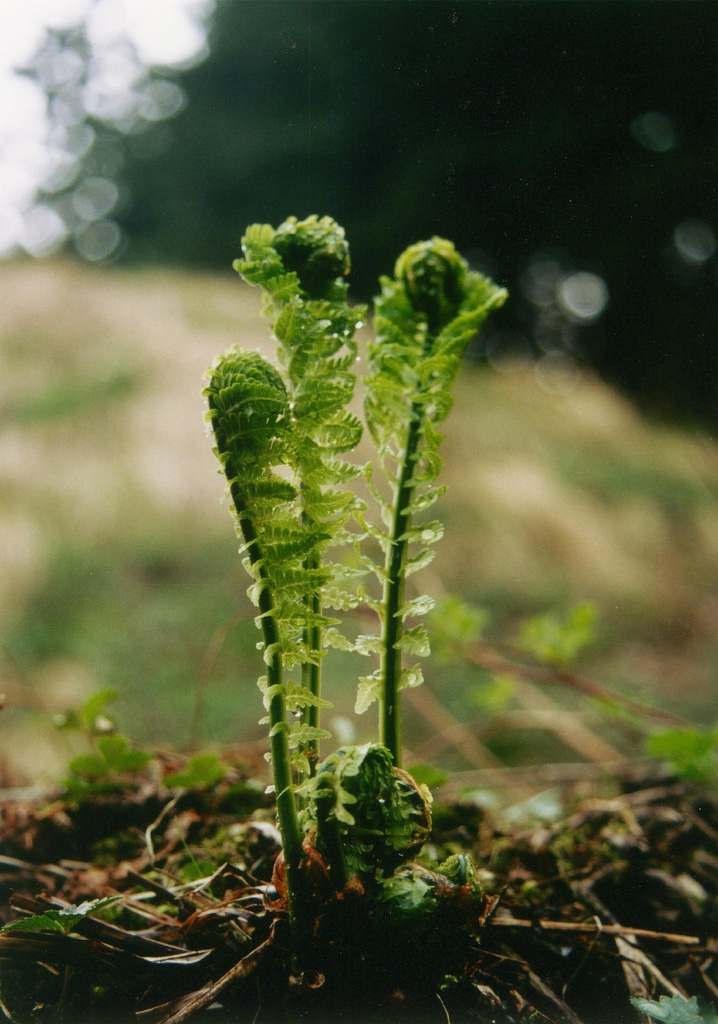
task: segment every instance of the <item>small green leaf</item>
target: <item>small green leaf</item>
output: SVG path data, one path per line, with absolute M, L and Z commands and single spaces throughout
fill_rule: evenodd
M 27 932 L 55 932 L 61 934 L 66 934 L 65 930 L 58 921 L 46 914 L 34 915 L 16 920 L 8 923 L 0 929 L 1 933 L 29 931 Z
M 93 735 L 100 734 L 113 727 L 114 723 L 105 713 L 107 705 L 116 699 L 118 695 L 117 691 L 109 689 L 103 689 L 92 694 L 79 709 L 74 710 L 58 715 L 55 720 L 59 729 L 78 729 Z
M 167 775 L 164 780 L 164 784 L 169 787 L 179 786 L 194 789 L 210 788 L 220 782 L 226 776 L 227 768 L 215 752 L 204 752 L 196 755 L 188 762 L 184 770 Z
M 396 614 L 403 620 L 409 617 L 415 617 L 427 614 L 433 609 L 435 603 L 433 598 L 427 595 L 422 595 L 407 602 L 402 606 Z
M 107 705 L 115 701 L 118 695 L 118 691 L 111 689 L 102 689 L 92 694 L 80 708 L 78 714 L 82 726 L 89 732 L 95 732 L 98 720 L 101 716 L 105 716 Z
M 381 654 L 383 648 L 382 639 L 377 636 L 367 635 L 361 634 L 356 637 L 355 644 L 355 648 L 358 653 L 367 656 L 376 653 Z
M 197 861 L 193 859 L 188 863 L 184 865 L 180 868 L 178 873 L 180 878 L 183 882 L 193 882 L 201 879 L 210 877 L 216 869 L 217 865 L 211 861 L 205 860 Z
M 402 669 L 399 680 L 398 689 L 401 690 L 408 688 L 415 688 L 423 684 L 423 673 L 421 665 L 417 664 L 412 667 Z
M 481 634 L 489 618 L 487 610 L 469 605 L 456 595 L 450 595 L 437 603 L 431 615 L 430 624 L 433 650 L 441 661 L 453 661 L 466 658 L 473 644 L 481 639 Z
M 512 676 L 499 674 L 491 677 L 471 687 L 469 694 L 473 703 L 489 714 L 494 715 L 503 713 L 508 707 L 516 691 L 516 679 Z
M 291 681 L 286 684 L 286 690 L 285 697 L 287 710 L 292 713 L 307 707 L 330 708 L 333 706 L 331 702 L 319 696 L 306 687 Z
M 596 635 L 594 626 L 597 614 L 594 606 L 587 603 L 573 608 L 562 618 L 551 612 L 531 618 L 522 624 L 519 637 L 519 645 L 542 661 L 562 666 L 570 664 L 582 649 L 594 642 Z
M 686 1000 L 681 996 L 677 995 L 671 997 L 661 996 L 658 1002 L 648 1000 L 640 998 L 631 998 L 632 1005 L 641 1012 L 664 1024 L 716 1024 L 717 1019 L 714 1005 L 705 1003 L 702 999 L 696 997 Z
M 69 770 L 72 775 L 79 776 L 85 779 L 95 781 L 103 778 L 109 774 L 109 768 L 105 759 L 96 754 L 89 753 L 80 755 L 71 760 L 69 764 Z
M 355 707 L 355 714 L 363 714 L 379 696 L 381 683 L 381 676 L 379 670 L 368 676 L 360 677 Z
M 46 931 L 57 932 L 67 935 L 83 920 L 90 915 L 107 906 L 118 901 L 121 896 L 113 896 L 88 901 L 59 910 L 48 910 L 39 915 L 34 915 L 11 922 L 3 927 L 0 932 L 21 931 L 39 932 Z
M 710 782 L 718 776 L 718 729 L 702 730 L 695 728 L 661 730 L 649 737 L 646 742 L 647 752 L 654 757 L 666 760 L 677 774 L 693 782 Z
M 128 739 L 123 734 L 110 734 L 98 737 L 95 743 L 100 754 L 105 761 L 109 771 L 119 773 L 130 773 L 141 770 L 152 760 L 152 754 L 132 747 Z
M 435 551 L 426 547 L 416 555 L 408 559 L 406 565 L 406 575 L 407 577 L 431 564 L 435 556 Z
M 325 647 L 330 647 L 349 652 L 354 650 L 354 644 L 334 627 L 329 627 L 323 631 L 322 638 Z
M 290 749 L 301 747 L 312 742 L 330 738 L 332 733 L 324 729 L 312 726 L 306 723 L 301 722 L 292 724 L 288 730 L 288 741 Z
M 427 657 L 430 653 L 429 637 L 424 625 L 419 625 L 405 631 L 396 646 L 407 654 L 422 657 Z

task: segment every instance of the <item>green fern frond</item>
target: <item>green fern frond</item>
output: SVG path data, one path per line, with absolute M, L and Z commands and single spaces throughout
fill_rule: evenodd
M 408 654 L 420 657 L 427 657 L 430 652 L 430 647 L 428 634 L 426 629 L 423 625 L 419 625 L 406 630 L 397 642 L 397 646 L 404 652 Z
M 382 676 L 382 672 L 378 669 L 369 675 L 359 677 L 357 695 L 355 705 L 355 714 L 362 714 L 376 701 L 380 700 L 381 696 Z
M 361 438 L 362 424 L 347 408 L 354 394 L 356 350 L 353 334 L 364 315 L 363 309 L 348 306 L 346 276 L 349 270 L 349 250 L 342 229 L 330 218 L 313 216 L 300 221 L 291 216 L 275 230 L 265 224 L 249 227 L 242 241 L 244 258 L 234 265 L 245 281 L 260 288 L 264 296 L 264 308 L 279 344 L 278 356 L 288 397 L 288 416 L 293 444 L 290 458 L 297 486 L 295 510 L 312 542 L 304 548 L 304 576 L 279 580 L 279 601 L 301 597 L 308 611 L 299 649 L 306 655 L 302 674 L 304 687 L 319 696 L 321 686 L 319 660 L 323 650 L 321 608 L 350 602 L 335 586 L 335 572 L 319 569 L 327 547 L 346 542 L 347 523 L 360 504 L 353 494 L 342 489 L 358 472 L 341 457 L 355 448 Z M 304 724 L 317 729 L 319 704 L 307 705 Z M 310 762 L 318 757 L 316 747 L 308 751 Z
M 436 237 L 409 247 L 397 261 L 394 279 L 381 278 L 381 294 L 375 301 L 375 339 L 369 348 L 369 377 L 366 383 L 365 415 L 368 428 L 378 448 L 378 462 L 390 487 L 393 499 L 388 503 L 368 474 L 368 483 L 388 532 L 388 541 L 382 544 L 385 552 L 383 596 L 379 612 L 383 633 L 380 698 L 381 710 L 381 737 L 398 765 L 400 756 L 398 693 L 402 687 L 421 683 L 421 674 L 417 667 L 402 670 L 402 652 L 411 650 L 412 642 L 402 643 L 403 623 L 407 617 L 426 613 L 431 603 L 423 597 L 404 603 L 403 592 L 406 575 L 428 565 L 432 556 L 429 548 L 441 535 L 440 523 L 415 527 L 411 519 L 434 504 L 445 488 L 435 483 L 442 464 L 438 452 L 442 435 L 436 426 L 448 415 L 453 401 L 451 392 L 466 346 L 490 311 L 503 303 L 507 293 L 487 278 L 472 272 L 450 242 Z M 376 687 L 365 682 L 358 705 L 365 708 Z M 363 523 L 366 532 L 380 540 L 384 530 Z M 410 554 L 410 546 L 417 540 L 423 545 L 419 553 Z M 415 636 L 416 644 L 422 652 L 429 648 Z
M 205 393 L 208 403 L 208 417 L 215 437 L 215 451 L 226 476 L 239 530 L 247 556 L 245 562 L 255 582 L 249 590 L 259 609 L 267 674 L 259 682 L 269 709 L 271 751 L 278 812 L 283 839 L 289 891 L 296 888 L 302 854 L 302 842 L 293 790 L 287 730 L 286 692 L 283 679 L 285 653 L 296 645 L 297 629 L 279 618 L 275 596 L 278 582 L 293 568 L 292 560 L 302 566 L 301 555 L 295 553 L 288 559 L 276 557 L 289 547 L 301 552 L 300 529 L 297 521 L 295 538 L 290 536 L 292 519 L 280 510 L 295 499 L 295 488 L 284 486 L 273 470 L 288 459 L 291 451 L 288 433 L 289 398 L 280 374 L 257 353 L 241 351 L 235 347 L 217 360 L 209 372 Z M 280 512 L 275 522 L 269 506 Z M 268 498 L 268 494 L 281 495 L 276 501 Z
M 301 818 L 305 832 L 316 835 L 316 846 L 329 863 L 331 876 L 338 888 L 342 888 L 351 878 L 358 877 L 364 886 L 371 889 L 380 884 L 382 878 L 393 874 L 400 864 L 413 856 L 426 838 L 430 825 L 428 798 L 405 774 L 393 768 L 389 752 L 379 745 L 369 744 L 359 747 L 343 747 L 328 756 L 318 768 L 316 777 L 306 786 L 307 807 Z

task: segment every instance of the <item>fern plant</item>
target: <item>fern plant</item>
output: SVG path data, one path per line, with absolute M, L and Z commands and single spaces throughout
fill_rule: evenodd
M 348 247 L 342 229 L 329 217 L 290 218 L 276 229 L 268 225 L 252 225 L 243 237 L 243 257 L 234 264 L 245 281 L 260 288 L 277 345 L 278 368 L 257 353 L 231 348 L 210 369 L 205 393 L 216 452 L 227 481 L 255 604 L 266 672 L 259 681 L 266 709 L 289 910 L 296 934 L 307 934 L 305 917 L 312 886 L 309 867 L 318 857 L 338 892 L 353 881 L 368 892 L 388 883 L 422 844 L 430 828 L 429 794 L 400 768 L 399 690 L 421 682 L 421 668 L 403 666 L 403 656 L 429 653 L 426 629 L 405 622 L 429 609 L 429 598 L 404 599 L 405 578 L 432 560 L 431 544 L 442 534 L 439 522 L 415 524 L 414 515 L 431 506 L 443 489 L 435 484 L 440 467 L 438 426 L 451 406 L 451 391 L 465 347 L 491 309 L 502 303 L 507 293 L 469 268 L 450 243 L 438 238 L 410 247 L 398 261 L 394 280 L 384 279 L 375 317 L 376 339 L 370 346 L 364 413 L 391 496 L 387 499 L 373 480 L 371 466 L 364 471 L 384 522 L 378 526 L 349 485 L 362 473 L 362 466 L 345 459 L 362 437 L 362 424 L 352 410 L 357 354 L 354 333 L 366 311 L 347 304 Z M 321 665 L 331 646 L 380 656 L 380 668 L 360 681 L 356 710 L 362 711 L 377 697 L 381 707 L 380 743 L 337 750 L 318 765 L 320 740 L 330 735 L 319 727 L 319 711 L 329 703 L 322 694 Z M 348 641 L 326 610 L 349 610 L 364 601 L 380 616 L 381 634 Z M 332 546 L 359 542 L 367 535 L 378 540 L 384 554 L 382 565 L 361 553 L 362 569 L 351 570 L 328 555 Z M 371 597 L 352 577 L 370 570 L 383 582 L 382 599 Z
M 360 473 L 360 467 L 346 461 L 343 454 L 354 449 L 362 436 L 362 424 L 347 407 L 354 393 L 357 350 L 353 335 L 366 311 L 347 304 L 349 253 L 343 230 L 330 217 L 310 217 L 300 223 L 292 216 L 275 231 L 268 225 L 251 226 L 242 240 L 244 259 L 235 261 L 235 268 L 247 282 L 261 288 L 277 345 L 287 393 L 293 448 L 290 460 L 297 479 L 297 499 L 306 545 L 304 562 L 309 586 L 302 595 L 302 605 L 293 609 L 302 625 L 302 644 L 297 658 L 302 664 L 302 688 L 312 695 L 303 712 L 302 768 L 311 775 L 318 757 L 319 707 L 327 704 L 321 700 L 321 662 L 327 646 L 350 646 L 336 630 L 337 621 L 324 616 L 324 607 L 347 609 L 357 601 L 345 588 L 347 570 L 338 563 L 323 563 L 326 547 L 353 539 L 344 527 L 359 503 L 355 495 L 344 487 Z
M 405 601 L 405 578 L 433 561 L 433 545 L 442 535 L 442 524 L 436 520 L 415 525 L 414 517 L 432 506 L 445 488 L 435 483 L 442 464 L 437 451 L 443 436 L 437 428 L 452 407 L 452 390 L 466 346 L 491 311 L 504 303 L 508 293 L 487 278 L 471 270 L 449 241 L 436 238 L 409 247 L 397 261 L 394 279 L 383 278 L 374 318 L 375 339 L 369 348 L 370 374 L 366 382 L 365 415 L 377 451 L 379 466 L 390 487 L 391 499 L 387 500 L 369 477 L 370 486 L 381 513 L 382 525 L 364 523 L 384 551 L 384 565 L 366 562 L 382 583 L 382 600 L 369 600 L 381 623 L 381 636 L 364 640 L 364 650 L 379 652 L 382 664 L 373 674 L 361 680 L 356 710 L 361 713 L 377 698 L 380 704 L 380 741 L 390 750 L 395 765 L 401 764 L 399 696 L 401 689 L 420 685 L 423 679 L 420 663 L 403 666 L 403 656 L 426 656 L 429 652 L 428 634 L 421 624 L 405 628 L 406 620 L 428 613 L 434 603 L 424 595 Z

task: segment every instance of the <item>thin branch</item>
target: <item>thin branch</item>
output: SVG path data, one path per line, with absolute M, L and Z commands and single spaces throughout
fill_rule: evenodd
M 426 685 L 416 688 L 411 688 L 405 691 L 405 698 L 411 705 L 431 726 L 435 736 L 442 736 L 462 754 L 468 762 L 478 769 L 501 768 L 503 764 L 474 734 L 469 726 L 457 720 L 436 697 Z M 422 748 L 424 751 L 429 744 L 424 744 Z
M 700 937 L 652 930 L 627 926 L 584 922 L 551 921 L 545 919 L 527 920 L 501 916 L 491 918 L 486 922 L 488 927 L 515 927 L 532 929 L 538 927 L 547 931 L 558 931 L 592 935 L 602 933 L 627 937 L 646 938 L 675 943 L 679 945 L 700 945 Z
M 498 674 L 508 674 L 524 680 L 541 683 L 558 682 L 588 696 L 618 704 L 640 716 L 676 726 L 684 726 L 688 724 L 686 720 L 661 709 L 653 707 L 570 670 L 556 666 L 531 666 L 516 662 L 513 658 L 520 656 L 519 652 L 514 653 L 510 648 L 511 658 L 504 657 L 497 649 L 483 643 L 472 646 L 467 659 L 477 666 Z
M 217 980 L 190 994 L 182 997 L 173 1003 L 138 1012 L 137 1016 L 144 1021 L 151 1021 L 156 1019 L 157 1010 L 170 1011 L 167 1015 L 158 1019 L 156 1024 L 180 1024 L 195 1012 L 212 1003 L 223 990 L 231 984 L 250 975 L 259 965 L 268 948 L 273 944 L 273 933 L 268 938 L 248 954 Z

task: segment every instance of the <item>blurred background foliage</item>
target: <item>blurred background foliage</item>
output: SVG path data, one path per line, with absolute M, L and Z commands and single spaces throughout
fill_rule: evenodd
M 90 0 L 86 21 L 50 32 L 27 68 L 49 97 L 57 164 L 44 182 L 44 214 L 30 243 L 41 251 L 70 235 L 82 257 L 228 271 L 244 224 L 327 211 L 345 226 L 352 243 L 356 298 L 366 300 L 406 243 L 438 232 L 452 238 L 474 263 L 510 286 L 514 301 L 502 312 L 492 350 L 585 358 L 652 412 L 715 425 L 717 376 L 715 258 L 717 67 L 715 4 L 704 0 L 540 0 L 407 0 L 220 0 L 189 6 L 208 39 L 175 65 L 148 64 L 162 59 L 163 47 L 97 28 L 98 13 L 122 0 Z
M 345 225 L 352 247 L 354 299 L 367 300 L 406 244 L 437 232 L 453 239 L 474 265 L 510 288 L 511 300 L 473 347 L 446 438 L 446 533 L 435 567 L 418 582 L 437 597 L 462 596 L 433 622 L 439 641 L 425 687 L 411 694 L 407 740 L 418 759 L 436 757 L 450 769 L 577 758 L 593 735 L 595 760 L 640 754 L 647 723 L 609 700 L 589 699 L 557 675 L 516 679 L 502 663 L 518 656 L 538 669 L 537 648 L 526 652 L 524 620 L 549 615 L 531 628 L 537 644 L 577 644 L 574 670 L 700 725 L 713 722 L 718 675 L 718 503 L 716 293 L 716 26 L 713 0 L 566 2 L 518 0 L 256 0 L 176 1 L 186 15 L 183 38 L 169 33 L 171 3 L 156 4 L 153 26 L 129 0 L 62 0 L 18 72 L 45 117 L 36 189 L 10 167 L 11 146 L 0 160 L 0 181 L 18 209 L 0 211 L 0 248 L 8 258 L 0 273 L 0 545 L 6 570 L 0 588 L 1 667 L 8 779 L 56 771 L 76 739 L 46 731 L 48 720 L 108 686 L 117 690 L 120 722 L 137 740 L 156 743 L 259 742 L 256 637 L 234 539 L 201 420 L 200 375 L 216 353 L 234 343 L 267 346 L 256 297 L 229 271 L 245 224 L 327 212 Z M 369 736 L 374 722 L 353 719 L 354 679 L 366 666 L 339 655 L 334 730 L 339 739 Z M 570 615 L 590 604 L 596 611 L 592 643 L 578 643 Z

